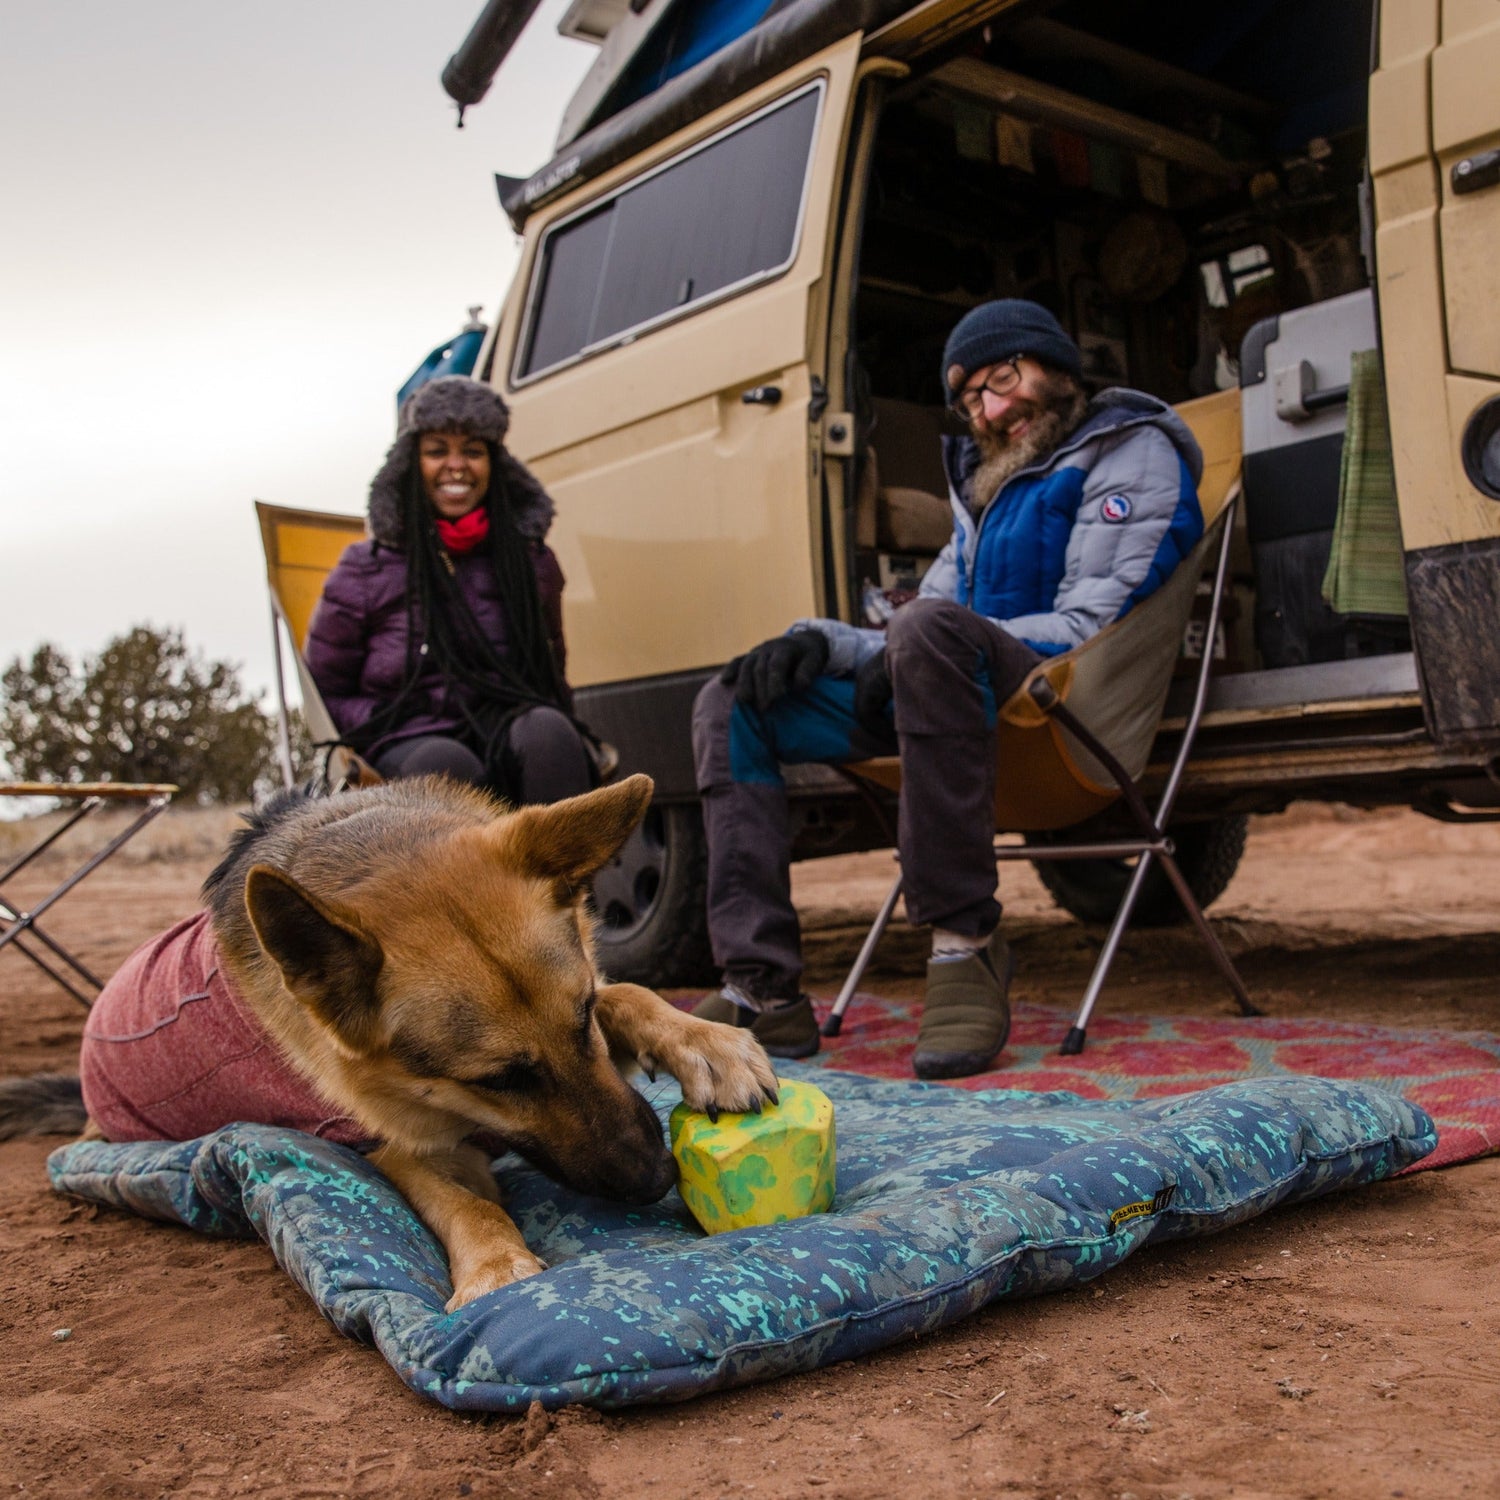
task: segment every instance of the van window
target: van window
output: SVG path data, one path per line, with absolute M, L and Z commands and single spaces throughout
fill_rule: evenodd
M 683 311 L 784 271 L 793 259 L 822 85 L 818 84 L 708 141 L 595 206 L 547 231 L 541 247 L 515 376 L 518 380 L 542 373 Z

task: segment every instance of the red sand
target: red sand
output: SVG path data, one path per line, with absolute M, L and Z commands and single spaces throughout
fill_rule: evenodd
M 852 1496 L 966 1493 L 1089 1500 L 1500 1494 L 1500 1422 L 1494 1352 L 1500 1332 L 1500 1158 L 1417 1176 L 1270 1216 L 1217 1238 L 1148 1251 L 1090 1289 L 988 1310 L 942 1335 L 813 1375 L 661 1410 L 519 1419 L 453 1417 L 406 1391 L 376 1353 L 338 1336 L 258 1243 L 226 1243 L 67 1202 L 47 1189 L 41 1163 L 53 1141 L 0 1144 L 0 1339 L 14 1370 L 0 1412 L 0 1496 Z M 1409 814 L 1300 810 L 1255 824 L 1245 865 L 1212 914 L 1259 1000 L 1274 1014 L 1500 1032 L 1500 828 L 1449 828 Z M 108 866 L 58 907 L 52 928 L 106 972 L 137 942 L 189 911 L 223 830 L 212 815 L 172 815 L 141 853 L 171 856 Z M 1231 1006 L 1190 933 L 1130 936 L 1103 1006 L 1116 1011 L 1226 1015 Z M 796 887 L 809 921 L 813 988 L 830 994 L 890 876 L 887 855 L 802 866 Z M 1018 995 L 1054 1005 L 1077 1000 L 1097 939 L 1053 910 L 1029 871 L 1006 872 L 1007 915 L 1018 935 Z M 0 1072 L 72 1068 L 83 1012 L 13 953 L 0 954 Z M 919 987 L 923 938 L 898 927 L 887 939 L 868 989 L 909 998 Z M 33 897 L 56 867 L 12 889 Z

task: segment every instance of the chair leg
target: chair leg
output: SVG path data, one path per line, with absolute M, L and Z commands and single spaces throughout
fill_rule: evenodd
M 1173 858 L 1163 855 L 1163 865 L 1176 890 L 1181 901 L 1209 950 L 1214 961 L 1234 994 L 1241 1014 L 1248 1016 L 1257 1016 L 1265 1014 L 1251 1000 L 1247 990 L 1232 961 L 1211 926 Z
M 844 1015 L 873 954 L 879 939 L 889 922 L 902 889 L 902 877 L 899 871 L 847 977 L 831 1011 L 821 1026 L 821 1035 L 831 1038 L 840 1035 Z
M 1085 1046 L 1087 1025 L 1104 984 L 1150 867 L 1152 853 L 1148 850 L 1140 855 L 1131 880 L 1119 907 L 1092 974 L 1077 1016 L 1060 1048 L 1061 1055 L 1078 1055 Z
M 1159 844 L 1164 836 L 1206 703 L 1212 667 L 1212 648 L 1222 607 L 1232 539 L 1232 521 L 1241 492 L 1236 482 L 1215 524 L 1221 528 L 1210 606 L 1192 704 L 1177 751 L 1154 815 L 1148 810 L 1136 782 L 1097 738 L 1069 710 L 1044 676 L 1032 682 L 1029 690 L 1037 706 L 1072 732 L 1109 771 L 1143 834 Z M 1078 1015 L 1060 1050 L 1068 1056 L 1082 1051 L 1087 1024 L 1155 851 L 1143 851 L 1096 968 Z M 1217 940 L 1168 849 L 1160 851 L 1169 876 L 1234 993 L 1244 1014 L 1258 1014 L 1229 958 Z

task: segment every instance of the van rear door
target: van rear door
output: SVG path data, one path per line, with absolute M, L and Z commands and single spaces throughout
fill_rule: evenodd
M 1441 41 L 1432 56 L 1432 129 L 1441 182 L 1442 205 L 1439 217 L 1450 360 L 1453 370 L 1500 378 L 1500 188 L 1500 5 L 1490 0 L 1444 0 Z
M 567 576 L 566 615 L 570 678 L 576 686 L 636 683 L 711 667 L 822 607 L 821 443 L 810 347 L 825 275 L 829 221 L 860 38 L 856 33 L 664 142 L 645 156 L 537 214 L 496 348 L 513 410 L 512 447 L 543 480 L 559 506 L 551 539 Z
M 1500 229 L 1500 180 L 1491 182 L 1491 153 L 1500 147 L 1500 5 L 1494 0 L 1411 0 L 1379 9 L 1380 62 L 1370 89 L 1370 170 L 1374 188 L 1376 284 L 1410 613 L 1428 728 L 1443 743 L 1500 736 L 1500 637 L 1485 627 L 1500 589 L 1500 505 L 1477 485 L 1462 459 L 1465 442 L 1500 399 L 1500 270 L 1494 249 Z

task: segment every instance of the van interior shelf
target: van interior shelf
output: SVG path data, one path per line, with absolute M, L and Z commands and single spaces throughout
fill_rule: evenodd
M 1106 140 L 1218 178 L 1237 179 L 1250 171 L 1250 164 L 1231 163 L 1213 147 L 1186 134 L 1087 99 L 977 59 L 957 58 L 943 64 L 930 75 L 931 81 L 952 92 L 983 100 L 1019 117 L 1075 131 L 1092 138 Z
M 1019 44 L 1031 60 L 1077 64 L 1083 62 L 1099 64 L 1130 81 L 1135 90 L 1169 92 L 1201 100 L 1222 112 L 1273 121 L 1280 111 L 1267 101 L 1142 52 L 1041 15 L 1019 21 L 1003 31 L 1004 45 Z
M 949 305 L 966 311 L 986 299 L 980 295 L 961 290 L 936 292 L 923 288 L 913 281 L 903 281 L 877 275 L 861 274 L 860 283 L 863 288 L 905 297 L 920 298 L 925 302 Z

